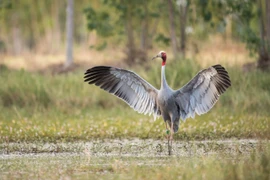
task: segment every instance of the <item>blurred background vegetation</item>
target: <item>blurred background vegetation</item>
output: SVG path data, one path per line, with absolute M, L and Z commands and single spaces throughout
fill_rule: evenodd
M 50 0 L 44 1 L 24 0 L 20 1 L 12 0 L 0 0 L 0 50 L 1 54 L 22 55 L 29 53 L 48 54 L 60 54 L 64 51 L 66 41 L 70 35 L 74 41 L 74 47 L 85 51 L 113 49 L 124 54 L 125 63 L 132 65 L 137 62 L 143 61 L 148 59 L 148 52 L 154 49 L 170 49 L 174 58 L 183 57 L 189 57 L 202 51 L 202 47 L 212 36 L 221 36 L 223 45 L 228 40 L 233 40 L 233 43 L 243 42 L 249 51 L 258 61 L 258 67 L 263 68 L 269 67 L 270 35 L 270 6 L 268 1 L 264 0 L 241 0 L 237 1 L 231 0 L 197 0 L 193 1 L 183 0 L 160 0 L 156 1 L 132 0 L 127 1 L 117 0 L 107 1 L 109 0 L 91 1 L 84 0 L 76 1 L 58 1 Z M 72 25 L 68 26 L 69 18 L 68 14 L 70 14 Z M 71 33 L 66 35 L 68 29 L 74 29 Z M 71 11 L 67 9 L 69 3 Z
M 193 0 L 99 0 L 93 1 L 83 0 L 78 1 L 48 0 L 44 1 L 28 0 L 0 0 L 0 141 L 36 140 L 77 139 L 126 137 L 159 138 L 163 137 L 164 124 L 161 120 L 153 121 L 151 117 L 145 117 L 134 112 L 125 103 L 93 86 L 89 86 L 83 82 L 83 74 L 85 70 L 94 65 L 112 65 L 132 69 L 156 87 L 160 87 L 160 63 L 150 61 L 151 57 L 155 55 L 161 50 L 165 50 L 169 58 L 166 72 L 169 84 L 176 89 L 184 85 L 202 68 L 219 63 L 224 65 L 229 72 L 232 82 L 232 86 L 224 95 L 209 114 L 187 121 L 181 125 L 181 132 L 176 135 L 178 139 L 199 139 L 236 137 L 243 138 L 270 138 L 270 76 L 269 72 L 270 58 L 270 2 L 266 0 Z

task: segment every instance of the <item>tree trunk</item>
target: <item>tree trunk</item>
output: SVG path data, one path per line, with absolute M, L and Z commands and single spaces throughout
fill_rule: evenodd
M 12 24 L 12 52 L 14 55 L 18 55 L 21 54 L 22 50 L 22 43 L 23 45 L 22 41 L 21 36 L 22 38 L 21 33 L 21 31 L 19 27 L 21 27 L 18 24 L 18 15 L 15 13 L 14 13 L 11 18 Z
M 147 2 L 145 0 L 144 7 L 144 11 L 145 15 L 142 21 L 142 23 L 141 28 L 142 26 L 141 33 L 141 39 L 140 52 L 136 53 L 136 55 L 139 54 L 141 55 L 138 57 L 140 61 L 145 61 L 147 58 L 147 52 L 149 48 L 148 41 L 149 43 L 149 34 L 148 32 L 149 28 L 148 23 L 149 25 L 148 12 Z
M 22 50 L 21 36 L 20 29 L 18 26 L 14 26 L 12 29 L 12 33 L 13 45 L 13 53 L 14 55 L 18 55 L 21 54 Z
M 142 26 L 141 35 L 141 49 L 147 51 L 148 47 L 148 10 L 147 5 L 146 3 L 144 7 L 145 15 L 145 16 L 142 21 L 142 25 L 141 28 Z
M 128 5 L 129 9 L 127 13 L 125 25 L 127 38 L 127 58 L 126 62 L 130 65 L 135 62 L 136 55 L 136 51 L 134 37 L 132 22 L 131 7 L 129 6 Z
M 52 12 L 51 14 L 54 19 L 53 28 L 53 35 L 52 33 L 53 38 L 53 42 L 54 42 L 51 50 L 53 53 L 58 52 L 60 48 L 61 41 L 61 37 L 60 22 L 59 24 L 60 20 L 59 15 L 60 5 L 59 1 L 55 1 L 53 2 L 54 4 L 54 8 L 53 6 Z
M 73 14 L 74 4 L 73 0 L 67 0 L 67 8 L 66 13 L 67 11 L 66 24 L 66 57 L 66 61 L 64 67 L 66 68 L 72 65 L 73 63 Z
M 270 59 L 269 44 L 268 37 L 269 37 L 267 33 L 270 31 L 268 28 L 270 27 L 269 23 L 270 17 L 270 12 L 266 12 L 268 11 L 270 10 L 270 4 L 268 0 L 265 1 L 265 6 L 262 5 L 262 4 L 261 0 L 258 0 L 258 4 L 259 10 L 258 8 L 259 13 L 260 33 L 260 44 L 259 51 L 258 68 L 259 68 L 263 70 L 269 69 L 270 65 Z M 265 16 L 266 19 L 264 19 L 263 11 L 263 7 L 265 7 L 266 13 Z
M 178 55 L 177 50 L 178 49 L 177 44 L 177 42 L 175 30 L 175 25 L 174 14 L 172 0 L 168 0 L 169 15 L 170 29 L 171 44 L 172 46 L 174 57 L 175 59 Z
M 181 37 L 180 42 L 180 50 L 184 58 L 185 58 L 186 52 L 186 31 L 185 33 L 186 27 L 187 14 L 188 6 L 187 1 L 183 1 L 181 2 L 183 3 L 179 4 L 180 8 L 180 34 L 181 32 L 180 39 Z
M 267 46 L 266 46 L 268 54 L 268 57 L 270 57 L 269 52 L 270 54 L 270 2 L 269 0 L 265 0 L 266 4 L 266 25 L 267 41 Z

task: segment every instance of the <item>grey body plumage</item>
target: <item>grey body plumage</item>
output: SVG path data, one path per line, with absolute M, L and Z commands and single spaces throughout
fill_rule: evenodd
M 161 81 L 161 88 L 158 90 L 134 72 L 118 68 L 106 66 L 97 66 L 87 70 L 84 77 L 86 82 L 90 84 L 94 84 L 125 101 L 125 102 L 137 112 L 157 116 L 161 115 L 166 123 L 166 128 L 168 123 L 172 131 L 177 133 L 179 125 L 179 119 L 185 120 L 190 117 L 194 118 L 196 114 L 200 115 L 209 111 L 218 100 L 220 95 L 225 92 L 227 88 L 231 86 L 231 82 L 227 71 L 220 65 L 215 65 L 201 71 L 183 87 L 177 90 L 172 90 L 167 84 L 165 75 L 166 53 L 162 51 L 152 59 L 159 57 L 162 58 Z

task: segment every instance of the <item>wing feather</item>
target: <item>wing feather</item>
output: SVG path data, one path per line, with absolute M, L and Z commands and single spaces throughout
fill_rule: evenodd
M 140 113 L 149 114 L 160 115 L 157 104 L 157 98 L 158 90 L 139 76 L 133 72 L 123 69 L 106 66 L 97 66 L 87 70 L 84 77 L 84 81 L 90 84 L 94 84 L 104 90 L 116 96 L 121 99 L 125 102 L 136 111 Z
M 225 68 L 220 65 L 216 65 L 201 71 L 189 82 L 183 87 L 175 92 L 176 101 L 182 110 L 180 116 L 184 120 L 190 117 L 195 118 L 195 113 L 199 115 L 203 114 L 209 111 L 214 105 L 218 100 L 220 95 L 225 92 L 227 88 L 231 87 L 231 82 L 228 73 Z

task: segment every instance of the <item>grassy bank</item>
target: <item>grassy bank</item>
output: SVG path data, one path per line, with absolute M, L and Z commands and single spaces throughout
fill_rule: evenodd
M 63 141 L 86 140 L 100 138 L 128 138 L 132 137 L 147 138 L 163 138 L 165 135 L 165 125 L 161 118 L 154 121 L 152 117 L 141 115 L 135 112 L 120 100 L 94 86 L 90 86 L 83 82 L 83 74 L 85 69 L 79 69 L 73 72 L 67 74 L 55 75 L 32 73 L 27 72 L 23 70 L 16 71 L 2 68 L 0 72 L 0 80 L 1 84 L 0 89 L 0 142 L 25 141 Z M 220 99 L 213 109 L 206 115 L 198 116 L 194 119 L 189 119 L 185 122 L 181 124 L 179 132 L 174 137 L 178 139 L 215 139 L 236 137 L 237 138 L 253 138 L 270 139 L 270 73 L 255 71 L 245 73 L 238 67 L 231 67 L 225 65 L 230 75 L 232 82 L 232 86 Z M 201 68 L 198 64 L 190 60 L 176 61 L 168 63 L 166 71 L 168 82 L 172 87 L 176 89 L 182 86 L 190 80 Z M 151 66 L 147 70 L 135 67 L 131 68 L 156 87 L 159 87 L 160 77 L 160 68 L 158 63 L 149 65 Z

